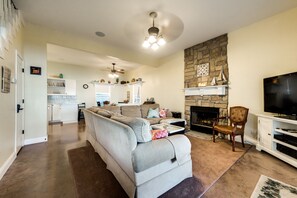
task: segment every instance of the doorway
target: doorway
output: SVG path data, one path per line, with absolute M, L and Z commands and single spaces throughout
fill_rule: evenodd
M 16 94 L 15 98 L 16 102 L 16 119 L 15 138 L 15 152 L 18 153 L 24 144 L 24 63 L 23 59 L 16 49 L 15 58 L 15 64 L 16 84 L 16 88 L 15 92 Z

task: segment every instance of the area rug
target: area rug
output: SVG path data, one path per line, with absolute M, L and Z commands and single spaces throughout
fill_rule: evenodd
M 195 131 L 191 131 L 191 130 L 187 132 L 186 131 L 186 135 L 187 135 L 198 138 L 206 140 L 212 140 L 213 138 L 213 136 L 211 134 L 203 133 Z M 219 136 L 215 136 L 216 140 L 218 137 Z
M 93 147 L 89 145 L 89 146 L 73 149 L 68 151 L 68 155 L 70 164 L 73 174 L 76 186 L 77 193 L 78 197 L 84 198 L 85 197 L 91 198 L 94 197 L 128 197 L 116 179 L 110 171 L 106 169 L 106 165 L 97 153 L 95 153 Z M 196 177 L 192 177 L 185 180 L 159 197 L 166 198 L 174 198 L 199 197 L 203 192 L 203 188 L 200 181 Z
M 235 152 L 232 152 L 231 143 L 227 140 L 218 139 L 215 144 L 210 140 L 206 140 L 193 137 L 187 135 L 192 145 L 192 149 L 191 153 L 193 165 L 193 177 L 185 180 L 161 196 L 162 197 L 186 197 L 200 197 L 237 161 L 246 153 L 250 146 L 248 145 L 243 149 L 240 143 L 236 143 Z M 69 159 L 73 174 L 77 190 L 78 197 L 99 197 L 119 197 L 126 197 L 126 194 L 111 172 L 106 169 L 106 165 L 97 153 L 95 153 L 92 146 L 88 144 L 88 146 L 70 150 L 68 152 Z
M 297 188 L 293 186 L 287 184 L 283 182 L 271 178 L 264 175 L 261 175 L 251 196 L 251 198 L 262 198 L 266 197 L 273 198 L 296 198 L 297 196 Z

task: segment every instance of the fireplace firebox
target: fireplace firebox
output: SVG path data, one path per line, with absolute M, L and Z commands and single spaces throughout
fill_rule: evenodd
M 219 108 L 211 107 L 192 106 L 190 108 L 191 115 L 190 113 L 190 129 L 196 131 L 212 134 L 212 129 L 213 119 L 219 117 Z

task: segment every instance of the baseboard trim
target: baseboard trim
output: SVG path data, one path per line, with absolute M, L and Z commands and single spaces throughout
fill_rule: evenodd
M 244 136 L 245 142 L 248 142 L 254 145 L 257 145 L 257 140 L 253 138 L 248 136 Z
M 9 157 L 0 168 L 0 181 L 4 175 L 11 165 L 16 158 L 16 154 L 14 151 Z
M 78 123 L 77 119 L 76 121 L 63 121 L 63 124 L 67 124 Z
M 45 136 L 43 137 L 36 138 L 30 139 L 25 139 L 24 144 L 25 145 L 29 145 L 38 143 L 47 142 L 48 138 L 49 137 Z

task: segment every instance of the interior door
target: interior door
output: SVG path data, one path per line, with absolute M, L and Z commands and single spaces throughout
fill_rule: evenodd
M 18 53 L 16 50 L 16 97 L 16 143 L 15 141 L 16 149 L 16 153 L 18 153 L 23 145 L 24 145 L 24 71 L 23 73 L 24 66 L 24 62 L 22 58 Z

